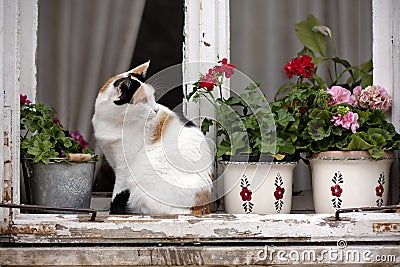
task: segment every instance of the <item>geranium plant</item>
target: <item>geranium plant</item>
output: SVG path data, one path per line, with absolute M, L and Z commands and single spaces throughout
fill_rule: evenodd
M 67 154 L 80 153 L 95 155 L 92 150 L 88 149 L 88 144 L 78 131 L 73 131 L 71 132 L 64 130 L 59 121 L 54 119 L 54 114 L 53 110 L 49 105 L 38 103 L 35 104 L 28 100 L 25 95 L 20 95 L 21 141 L 21 154 L 24 158 L 31 159 L 35 162 L 41 162 L 48 164 L 52 158 L 57 158 L 57 161 L 67 161 Z
M 372 85 L 372 63 L 369 61 L 359 66 L 353 66 L 346 60 L 336 56 L 335 47 L 331 30 L 327 27 L 321 25 L 315 17 L 311 16 L 306 21 L 296 24 L 296 33 L 298 38 L 304 46 L 304 49 L 284 66 L 284 71 L 289 79 L 297 78 L 296 82 L 284 85 L 279 90 L 276 96 L 277 101 L 272 104 L 274 109 L 286 109 L 292 114 L 298 127 L 298 137 L 295 143 L 296 148 L 303 151 L 314 153 L 330 150 L 367 150 L 373 158 L 380 158 L 384 151 L 397 149 L 400 144 L 400 137 L 395 128 L 387 119 L 385 112 L 391 108 L 392 99 L 384 88 L 378 85 Z M 320 67 L 326 67 L 328 79 L 324 79 L 317 73 Z M 331 43 L 332 56 L 327 56 L 327 43 Z
M 206 74 L 201 74 L 199 80 L 193 85 L 193 91 L 186 97 L 189 99 L 193 98 L 195 102 L 202 96 L 209 100 L 215 110 L 216 115 L 215 119 L 208 118 L 204 118 L 201 128 L 204 133 L 208 132 L 212 125 L 216 127 L 217 137 L 218 142 L 217 145 L 216 157 L 238 155 L 247 155 L 259 157 L 264 154 L 272 155 L 276 159 L 281 160 L 287 155 L 292 155 L 296 152 L 293 143 L 297 138 L 297 129 L 291 122 L 295 120 L 291 113 L 284 109 L 273 112 L 272 111 L 266 98 L 259 89 L 259 83 L 251 83 L 244 89 L 242 94 L 236 96 L 232 90 L 230 98 L 224 98 L 222 94 L 222 87 L 224 80 L 230 78 L 235 73 L 235 67 L 232 63 L 230 65 L 225 57 L 213 67 L 208 70 Z M 219 91 L 215 95 L 215 90 Z M 281 137 L 280 133 L 285 133 Z

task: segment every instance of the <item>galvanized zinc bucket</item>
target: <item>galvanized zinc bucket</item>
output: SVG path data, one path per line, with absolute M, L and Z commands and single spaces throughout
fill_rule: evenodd
M 28 180 L 29 184 L 27 190 L 29 187 L 29 192 L 32 204 L 35 205 L 59 207 L 86 208 L 90 207 L 92 188 L 93 175 L 94 175 L 95 162 L 70 163 L 64 162 L 52 162 L 47 165 L 42 163 L 30 163 L 32 175 Z M 67 213 L 65 212 L 42 212 L 45 213 Z

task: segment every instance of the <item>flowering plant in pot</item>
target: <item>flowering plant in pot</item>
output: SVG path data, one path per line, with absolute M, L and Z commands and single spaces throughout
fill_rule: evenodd
M 88 208 L 90 204 L 90 199 L 94 169 L 94 163 L 97 158 L 89 148 L 87 143 L 83 137 L 76 131 L 65 131 L 59 121 L 55 119 L 53 109 L 48 105 L 29 101 L 25 95 L 21 95 L 20 100 L 21 144 L 20 148 L 23 166 L 24 179 L 27 202 L 31 204 L 62 207 L 66 205 L 70 207 L 81 208 Z
M 290 112 L 284 109 L 272 109 L 263 93 L 259 89 L 259 83 L 251 83 L 243 89 L 242 93 L 235 94 L 235 90 L 230 90 L 231 94 L 229 98 L 223 97 L 222 87 L 226 79 L 230 79 L 235 72 L 235 66 L 231 64 L 224 58 L 208 70 L 206 74 L 201 74 L 199 80 L 195 83 L 192 91 L 187 98 L 196 101 L 203 97 L 210 102 L 215 111 L 215 118 L 203 118 L 201 128 L 204 133 L 209 132 L 211 126 L 215 126 L 217 138 L 216 158 L 222 158 L 221 162 L 224 169 L 225 210 L 229 213 L 290 213 L 291 205 L 292 173 L 299 157 L 293 142 L 297 139 L 297 122 Z
M 32 159 L 34 163 L 41 162 L 47 164 L 49 163 L 51 159 L 56 159 L 59 161 L 68 161 L 67 155 L 79 153 L 94 155 L 93 151 L 88 148 L 88 144 L 81 134 L 77 131 L 70 131 L 64 130 L 62 126 L 58 120 L 54 119 L 54 111 L 49 105 L 40 103 L 33 103 L 24 95 L 20 95 L 20 102 L 21 130 L 21 153 L 23 157 Z
M 372 63 L 369 61 L 358 66 L 353 66 L 346 60 L 336 56 L 332 34 L 329 28 L 321 25 L 315 17 L 311 16 L 306 21 L 296 24 L 296 33 L 304 48 L 299 54 L 285 65 L 284 70 L 289 79 L 296 77 L 298 81 L 282 86 L 276 96 L 277 100 L 274 105 L 291 111 L 294 116 L 299 118 L 298 138 L 295 144 L 296 148 L 311 155 L 311 159 L 314 196 L 314 203 L 317 212 L 332 211 L 336 208 L 374 204 L 381 205 L 387 201 L 387 179 L 392 158 L 390 151 L 397 149 L 400 144 L 400 135 L 396 132 L 395 127 L 387 119 L 385 112 L 390 110 L 392 99 L 384 88 L 378 85 L 372 85 Z M 375 161 L 386 167 L 381 170 L 376 169 L 366 174 L 354 173 L 357 159 L 369 165 Z M 324 79 L 316 73 L 323 66 L 327 67 L 328 79 Z M 361 195 L 361 199 L 351 202 L 346 200 L 344 195 L 353 196 Z M 334 56 L 328 56 L 326 52 L 330 40 Z M 326 177 L 330 177 L 326 182 L 318 173 L 321 169 Z M 370 185 L 365 187 L 366 181 L 368 176 L 372 176 Z M 355 178 L 364 174 L 363 181 L 356 181 Z M 329 200 L 324 202 L 319 200 L 323 196 L 328 196 Z M 333 172 L 326 172 L 329 166 L 334 166 Z M 382 194 L 381 188 L 384 183 L 386 196 Z M 337 167 L 338 163 L 344 163 L 347 167 Z M 369 192 L 373 200 L 366 200 Z M 323 189 L 315 189 L 320 183 Z M 358 195 L 354 190 L 360 190 Z
M 229 79 L 235 73 L 235 66 L 231 64 L 224 58 L 216 65 L 208 70 L 206 74 L 201 74 L 199 80 L 193 85 L 193 90 L 186 98 L 198 101 L 202 96 L 209 101 L 216 112 L 216 119 L 208 118 L 204 118 L 201 127 L 203 133 L 209 132 L 211 126 L 216 126 L 218 140 L 216 152 L 216 157 L 219 158 L 229 159 L 233 156 L 243 155 L 246 159 L 254 160 L 265 159 L 267 155 L 271 156 L 269 160 L 281 160 L 298 156 L 296 149 L 293 143 L 297 138 L 297 124 L 292 122 L 296 120 L 289 111 L 284 109 L 271 109 L 270 105 L 265 96 L 259 89 L 260 83 L 251 83 L 243 89 L 243 93 L 237 94 L 232 90 L 229 98 L 222 97 L 222 87 L 224 83 L 224 79 Z M 219 96 L 215 97 L 215 90 L 219 90 Z

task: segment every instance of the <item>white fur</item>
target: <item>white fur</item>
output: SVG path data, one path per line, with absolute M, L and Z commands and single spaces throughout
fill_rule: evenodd
M 111 83 L 106 90 L 101 91 L 96 99 L 95 112 L 92 120 L 97 141 L 114 171 L 116 176 L 112 199 L 119 193 L 127 189 L 131 192 L 127 208 L 133 213 L 156 214 L 190 213 L 190 208 L 198 205 L 194 196 L 199 192 L 211 192 L 211 182 L 210 173 L 213 157 L 204 137 L 197 127 L 186 127 L 173 112 L 166 107 L 155 103 L 154 98 L 154 89 L 149 85 L 142 82 L 140 90 L 146 94 L 147 101 L 134 104 L 126 104 L 119 106 L 113 103 L 119 96 L 119 92 Z M 162 138 L 154 143 L 154 132 L 160 120 L 167 115 L 172 117 L 164 128 Z M 122 75 L 128 75 L 128 71 Z

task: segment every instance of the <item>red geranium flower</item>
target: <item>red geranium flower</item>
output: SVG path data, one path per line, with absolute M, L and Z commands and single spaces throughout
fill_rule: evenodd
M 310 78 L 313 76 L 314 72 L 314 64 L 310 61 L 313 61 L 311 57 L 307 55 L 303 55 L 303 56 L 296 58 L 294 58 L 284 66 L 284 69 L 288 78 L 291 79 L 293 75 L 294 75 L 305 78 Z
M 340 197 L 343 191 L 341 187 L 339 187 L 341 186 L 337 184 L 337 185 L 331 187 L 332 195 L 332 196 L 339 197 Z
M 251 201 L 252 190 L 251 192 L 247 187 L 243 187 L 241 193 L 240 191 L 240 195 L 242 199 L 242 201 Z
M 285 189 L 279 186 L 277 186 L 275 192 L 274 191 L 274 195 L 276 199 L 277 200 L 278 200 L 282 199 L 285 191 Z
M 384 192 L 384 188 L 383 185 L 379 184 L 381 185 L 379 185 L 375 188 L 376 194 L 376 196 L 381 197 L 382 197 Z
M 307 111 L 307 107 L 304 107 L 304 106 L 300 108 L 299 111 L 301 115 L 304 115 Z
M 30 104 L 33 103 L 29 100 L 28 99 L 26 95 L 24 95 L 20 94 L 20 105 L 26 104 Z
M 205 88 L 210 91 L 212 91 L 217 81 L 217 80 L 213 75 L 210 75 L 210 71 L 207 75 L 203 76 L 200 80 L 199 87 L 201 88 Z

